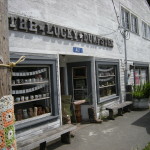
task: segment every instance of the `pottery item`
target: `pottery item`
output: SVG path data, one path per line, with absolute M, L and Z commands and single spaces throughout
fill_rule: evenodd
M 43 98 L 46 97 L 46 94 L 42 94 Z
M 43 114 L 43 112 L 42 107 L 37 107 L 37 115 L 39 115 Z
M 37 107 L 34 107 L 34 116 L 37 116 Z
M 36 78 L 36 82 L 39 82 L 39 78 Z
M 49 107 L 45 107 L 45 112 L 47 113 L 51 112 L 50 111 Z
M 28 82 L 31 83 L 32 79 L 28 79 Z
M 43 79 L 42 76 L 41 78 L 40 76 L 39 81 L 41 81 L 42 83 Z
M 28 83 L 28 80 L 26 79 L 23 81 L 26 83 Z
M 34 98 L 34 96 L 32 95 L 30 95 L 30 100 L 33 100 Z
M 36 79 L 34 78 L 30 79 L 33 81 L 31 82 L 36 82 Z
M 35 95 L 35 99 L 38 99 L 38 95 Z
M 20 79 L 20 83 L 24 83 L 24 79 Z
M 49 97 L 49 93 L 46 93 L 46 97 Z
M 19 121 L 23 119 L 22 109 L 18 109 L 17 112 L 16 118 L 18 122 Z
M 12 84 L 15 84 L 15 80 L 12 80 Z
M 20 97 L 16 97 L 15 100 L 15 102 L 20 102 Z
M 29 117 L 33 117 L 34 115 L 34 113 L 33 108 L 29 108 L 28 111 Z
M 38 97 L 41 98 L 42 98 L 42 94 L 39 94 Z
M 29 100 L 29 97 L 27 96 L 25 96 L 25 100 Z
M 28 117 L 27 109 L 23 109 L 23 118 L 25 119 L 29 118 Z
M 16 84 L 20 84 L 20 79 L 16 79 Z
M 21 101 L 24 101 L 25 97 L 23 96 L 21 96 Z

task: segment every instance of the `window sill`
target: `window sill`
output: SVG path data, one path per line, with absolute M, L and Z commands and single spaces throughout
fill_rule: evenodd
M 150 39 L 143 37 L 142 38 L 149 41 L 150 41 Z
M 135 35 L 140 36 L 140 34 L 132 31 L 130 31 L 131 33 Z
M 56 119 L 59 117 L 57 116 L 50 116 L 50 113 L 46 114 L 44 114 L 36 117 L 23 120 L 19 121 L 18 120 L 15 124 L 15 129 L 18 130 L 22 129 L 23 128 L 27 128 L 31 126 L 36 125 L 40 123 L 42 123 L 46 121 L 53 120 L 51 119 Z
M 103 98 L 100 98 L 99 102 L 97 103 L 101 103 L 111 101 L 111 100 L 119 98 L 120 97 L 115 94 L 112 95 L 108 96 L 107 96 Z

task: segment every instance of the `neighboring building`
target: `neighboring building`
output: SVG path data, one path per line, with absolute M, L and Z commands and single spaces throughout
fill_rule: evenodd
M 12 61 L 16 60 L 23 55 L 27 56 L 26 61 L 13 70 L 13 84 L 12 88 L 15 99 L 16 129 L 18 134 L 24 135 L 23 131 L 25 132 L 36 127 L 45 128 L 47 125 L 51 128 L 55 128 L 61 125 L 61 95 L 72 95 L 74 101 L 85 99 L 87 102 L 81 105 L 81 114 L 78 119 L 88 120 L 88 108 L 92 105 L 95 109 L 98 118 L 102 114 L 101 107 L 103 107 L 103 116 L 109 113 L 104 110 L 106 106 L 125 101 L 125 80 L 127 84 L 140 84 L 149 80 L 150 50 L 150 8 L 146 0 L 114 0 L 114 4 L 112 0 L 84 0 L 80 1 L 70 0 L 63 0 L 59 1 L 53 0 L 9 0 L 9 28 L 10 26 L 9 46 Z M 123 34 L 126 29 L 126 39 L 124 42 Z M 126 41 L 126 54 L 125 51 L 125 43 Z M 33 131 L 39 130 L 37 128 Z M 37 114 L 35 113 L 37 109 Z

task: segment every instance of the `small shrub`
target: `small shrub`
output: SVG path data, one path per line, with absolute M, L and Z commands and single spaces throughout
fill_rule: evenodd
M 146 147 L 142 150 L 150 150 L 150 144 L 149 142 L 147 146 L 144 146 Z
M 149 98 L 150 94 L 150 83 L 144 83 L 146 84 L 138 85 L 133 86 L 133 93 L 132 91 L 133 98 L 139 99 L 144 98 Z

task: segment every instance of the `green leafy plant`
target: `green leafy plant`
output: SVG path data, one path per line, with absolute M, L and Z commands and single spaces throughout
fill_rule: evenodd
M 150 150 L 150 143 L 148 143 L 143 150 Z
M 145 98 L 149 98 L 150 94 L 150 83 L 143 83 L 145 84 L 138 85 L 134 85 L 133 88 L 133 93 L 132 91 L 133 98 L 140 99 Z

